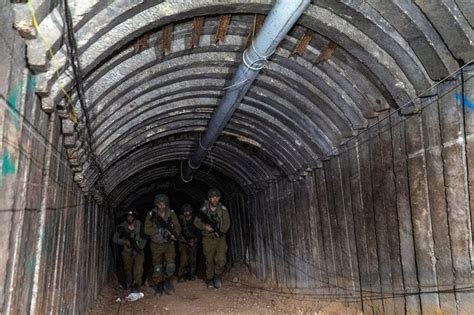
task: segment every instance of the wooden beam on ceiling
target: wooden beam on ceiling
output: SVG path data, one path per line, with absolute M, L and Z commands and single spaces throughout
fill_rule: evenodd
M 204 20 L 204 16 L 199 16 L 201 17 L 195 17 L 193 20 L 192 28 L 192 32 L 190 46 L 191 49 L 199 45 L 200 38 L 203 32 Z
M 291 55 L 297 54 L 301 56 L 303 55 L 307 47 L 311 41 L 313 37 L 314 33 L 312 30 L 308 29 L 307 28 L 305 32 L 299 40 L 294 49 L 291 53 Z
M 334 52 L 337 47 L 337 45 L 334 41 L 333 43 L 331 40 L 318 57 L 316 61 L 315 60 L 315 64 L 319 64 L 327 61 L 331 58 Z
M 173 28 L 173 24 L 169 24 L 165 26 L 164 26 L 162 30 L 161 43 L 161 48 L 162 56 L 166 56 L 165 55 L 170 53 L 171 49 L 171 45 Z
M 220 15 L 219 23 L 214 40 L 215 43 L 221 42 L 225 42 L 225 38 L 227 34 L 229 25 L 231 20 L 231 15 L 222 15 L 221 17 Z

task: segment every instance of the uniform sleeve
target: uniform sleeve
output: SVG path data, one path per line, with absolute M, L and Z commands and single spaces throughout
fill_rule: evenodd
M 170 215 L 172 223 L 176 232 L 179 234 L 181 233 L 181 226 L 177 216 L 175 212 L 173 210 Z
M 223 214 L 222 231 L 223 233 L 227 233 L 230 227 L 231 221 L 230 223 L 230 218 L 228 210 L 226 207 L 223 207 Z
M 119 230 L 120 226 L 117 226 L 113 236 L 113 243 L 119 245 L 125 245 L 126 241 L 125 239 L 121 239 L 120 236 Z
M 152 211 L 150 211 L 147 215 L 145 221 L 144 228 L 144 232 L 145 234 L 150 236 L 154 235 L 158 233 L 158 230 L 156 226 L 152 221 L 151 219 L 152 217 Z

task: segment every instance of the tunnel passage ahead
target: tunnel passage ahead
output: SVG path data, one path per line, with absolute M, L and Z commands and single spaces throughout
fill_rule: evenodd
M 129 207 L 147 207 L 151 196 L 161 191 L 178 191 L 191 200 L 202 200 L 204 188 L 216 186 L 228 191 L 227 200 L 233 221 L 230 238 L 234 260 L 245 259 L 259 279 L 268 279 L 289 287 L 342 298 L 359 297 L 354 307 L 366 312 L 407 313 L 469 313 L 472 309 L 472 250 L 472 132 L 474 13 L 470 1 L 312 1 L 267 61 L 189 184 L 182 181 L 183 170 L 198 147 L 211 117 L 228 89 L 245 50 L 251 47 L 276 1 L 262 0 L 150 1 L 67 1 L 43 0 L 14 3 L 2 0 L 0 18 L 0 97 L 1 145 L 0 216 L 9 226 L 0 236 L 0 247 L 6 254 L 0 258 L 0 309 L 6 313 L 82 312 L 94 301 L 113 262 L 108 245 L 115 215 Z

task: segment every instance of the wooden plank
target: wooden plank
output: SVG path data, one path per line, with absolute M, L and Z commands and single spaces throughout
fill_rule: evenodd
M 192 29 L 192 33 L 191 37 L 190 46 L 191 49 L 196 47 L 200 45 L 199 44 L 200 38 L 203 33 L 204 25 L 204 16 L 199 16 L 201 17 L 195 17 L 193 20 Z
M 162 28 L 161 41 L 161 51 L 162 57 L 170 53 L 171 51 L 172 34 L 173 30 L 173 24 L 168 24 Z
M 298 41 L 295 47 L 291 53 L 290 56 L 294 55 L 295 54 L 302 56 L 306 50 L 307 47 L 311 41 L 313 37 L 314 33 L 311 29 L 306 29 L 304 33 Z
M 221 15 L 219 19 L 218 27 L 214 38 L 214 43 L 223 43 L 225 42 L 225 38 L 227 34 L 228 30 L 231 20 L 232 15 Z

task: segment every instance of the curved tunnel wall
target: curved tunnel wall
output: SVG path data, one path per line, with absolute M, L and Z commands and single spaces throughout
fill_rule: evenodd
M 0 55 L 2 59 L 0 67 L 1 76 L 0 91 L 0 151 L 2 155 L 0 162 L 0 220 L 3 226 L 0 235 L 0 314 L 41 314 L 52 313 L 63 314 L 84 313 L 98 295 L 100 289 L 106 281 L 111 262 L 109 247 L 110 223 L 107 208 L 101 206 L 74 181 L 64 144 L 60 121 L 57 113 L 47 114 L 41 110 L 41 101 L 35 93 L 38 78 L 26 68 L 24 40 L 11 28 L 12 18 L 11 11 L 2 9 L 8 4 L 0 3 L 2 10 L 0 14 Z
M 0 51 L 2 76 L 0 80 L 1 161 L 0 196 L 2 218 L 11 224 L 0 236 L 0 249 L 9 254 L 0 258 L 0 304 L 3 312 L 42 311 L 83 313 L 92 303 L 112 266 L 109 244 L 110 228 L 118 212 L 129 207 L 146 210 L 156 191 L 165 191 L 199 205 L 209 185 L 221 187 L 232 217 L 230 261 L 245 260 L 259 278 L 324 298 L 333 297 L 347 300 L 368 313 L 468 312 L 473 309 L 471 287 L 472 199 L 472 115 L 469 105 L 473 101 L 472 65 L 435 88 L 428 88 L 474 58 L 472 8 L 468 2 L 352 1 L 314 1 L 263 69 L 191 184 L 179 185 L 181 166 L 190 157 L 246 46 L 271 6 L 271 1 L 185 1 L 181 2 L 69 1 L 83 74 L 86 108 L 79 105 L 64 37 L 64 2 L 51 0 L 33 2 L 42 36 L 37 36 L 28 4 L 8 4 L 2 1 Z M 383 119 L 410 100 L 414 101 L 386 120 Z M 72 97 L 66 102 L 63 87 Z
M 278 181 L 269 183 L 268 188 L 250 197 L 248 210 L 250 265 L 259 277 L 272 279 L 291 288 L 307 289 L 323 299 L 337 297 L 352 301 L 360 299 L 360 308 L 369 313 L 382 310 L 386 314 L 415 313 L 470 313 L 472 309 L 472 254 L 473 160 L 472 125 L 474 113 L 461 103 L 462 92 L 468 100 L 472 98 L 474 85 L 474 66 L 469 66 L 453 80 L 440 84 L 414 103 L 419 107 L 418 113 L 408 116 L 393 115 L 385 119 L 379 118 L 379 124 L 344 146 L 338 156 L 323 162 L 322 168 L 313 171 L 298 182 Z

